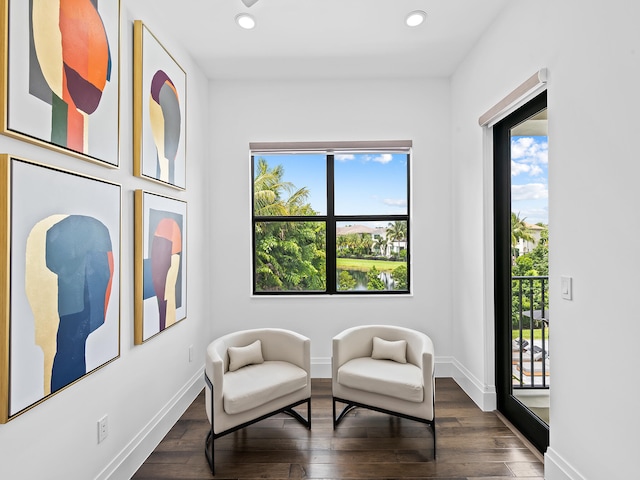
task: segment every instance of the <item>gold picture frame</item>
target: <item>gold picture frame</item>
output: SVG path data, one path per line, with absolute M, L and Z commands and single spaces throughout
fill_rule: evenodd
M 0 33 L 2 40 L 0 51 L 0 133 L 82 159 L 113 168 L 119 168 L 119 76 L 120 0 L 102 0 L 71 5 L 58 2 L 14 0 L 0 0 Z
M 7 154 L 0 154 L 0 182 L 2 186 L 0 202 L 0 302 L 3 306 L 0 318 L 0 423 L 4 423 L 25 412 L 116 359 L 120 354 L 120 275 L 121 229 L 121 186 L 115 183 L 38 163 Z
M 134 222 L 134 344 L 139 345 L 186 318 L 187 312 L 187 235 L 187 203 L 181 200 L 137 189 L 134 193 Z
M 134 70 L 133 74 L 134 92 L 133 96 L 134 108 L 133 126 L 134 130 L 134 175 L 144 178 L 181 190 L 186 189 L 186 112 L 187 78 L 186 73 L 173 57 L 164 47 L 141 20 L 135 20 L 134 25 Z

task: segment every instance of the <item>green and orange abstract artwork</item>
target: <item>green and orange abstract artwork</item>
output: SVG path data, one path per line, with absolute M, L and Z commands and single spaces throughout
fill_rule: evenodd
M 39 142 L 91 160 L 103 162 L 113 166 L 118 166 L 118 66 L 119 0 L 0 0 L 9 3 L 7 23 L 9 46 L 6 88 L 7 92 L 5 133 L 25 136 L 29 140 Z

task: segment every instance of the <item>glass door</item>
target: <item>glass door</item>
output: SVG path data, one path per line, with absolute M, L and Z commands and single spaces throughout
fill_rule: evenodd
M 549 440 L 549 389 L 551 369 L 549 330 L 550 317 L 548 289 L 548 258 L 549 242 L 548 219 L 548 160 L 547 99 L 545 91 L 494 126 L 494 215 L 496 350 L 498 410 L 542 452 L 546 450 Z

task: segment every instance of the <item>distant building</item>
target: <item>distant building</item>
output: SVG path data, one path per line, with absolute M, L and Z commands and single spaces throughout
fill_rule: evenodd
M 336 235 L 338 236 L 350 234 L 371 234 L 373 238 L 380 238 L 386 236 L 386 228 L 382 227 L 378 227 L 374 228 L 363 225 L 352 225 L 344 227 L 336 227 Z
M 352 234 L 370 234 L 373 240 L 373 249 L 377 254 L 380 250 L 376 246 L 381 239 L 386 239 L 387 231 L 386 227 L 370 227 L 363 225 L 351 225 L 349 226 L 336 228 L 336 236 Z M 393 254 L 397 254 L 402 250 L 407 249 L 407 244 L 406 239 L 402 241 L 397 241 L 389 242 L 386 247 L 385 252 L 381 252 L 384 256 L 389 257 Z
M 516 245 L 518 255 L 522 255 L 530 252 L 539 244 L 541 236 L 541 232 L 547 228 L 542 226 L 537 225 L 524 222 L 528 233 L 530 234 L 533 239 L 532 241 L 523 240 L 521 237 Z

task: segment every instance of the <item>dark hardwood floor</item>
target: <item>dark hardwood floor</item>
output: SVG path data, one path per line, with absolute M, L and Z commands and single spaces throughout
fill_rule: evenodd
M 312 379 L 312 430 L 308 430 L 287 415 L 280 415 L 216 440 L 216 479 L 392 479 L 497 480 L 509 478 L 543 480 L 543 464 L 507 426 L 493 412 L 482 412 L 451 378 L 436 379 L 436 408 L 437 460 L 433 460 L 433 442 L 431 430 L 428 426 L 362 409 L 355 409 L 334 431 L 332 427 L 331 383 L 329 379 Z M 204 439 L 209 427 L 201 393 L 135 475 L 133 479 L 212 479 L 204 453 Z

